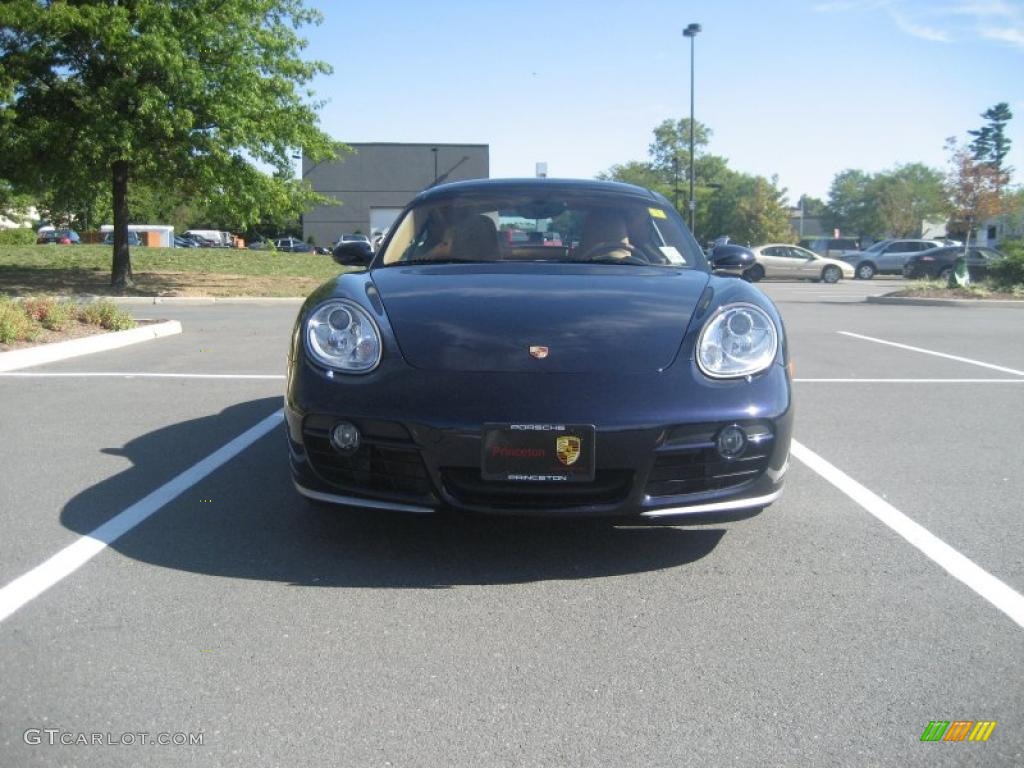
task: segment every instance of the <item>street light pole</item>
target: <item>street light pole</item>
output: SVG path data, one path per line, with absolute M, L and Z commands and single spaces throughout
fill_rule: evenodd
M 431 150 L 433 154 L 434 170 L 434 179 L 433 184 L 436 185 L 438 181 L 438 147 L 433 147 Z
M 689 38 L 691 43 L 690 92 L 690 144 L 689 151 L 690 155 L 689 186 L 689 225 L 692 234 L 694 228 L 696 204 L 694 190 L 694 153 L 695 149 L 694 86 L 694 39 L 701 30 L 701 24 L 691 23 L 683 31 L 683 35 Z

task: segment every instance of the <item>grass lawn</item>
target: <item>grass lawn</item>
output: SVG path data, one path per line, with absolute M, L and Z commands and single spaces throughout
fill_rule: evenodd
M 305 296 L 326 280 L 345 270 L 325 255 L 228 249 L 201 249 L 136 247 L 131 249 L 133 276 L 136 286 L 128 295 L 162 296 Z M 28 245 L 24 246 L 0 246 L 0 295 L 56 294 L 61 295 L 85 294 L 110 295 L 111 247 L 99 245 Z

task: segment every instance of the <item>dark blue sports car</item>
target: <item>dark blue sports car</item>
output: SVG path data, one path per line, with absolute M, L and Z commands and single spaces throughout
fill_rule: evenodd
M 291 341 L 285 410 L 293 476 L 298 491 L 312 500 L 414 513 L 447 509 L 512 514 L 682 516 L 681 522 L 745 518 L 778 498 L 788 463 L 793 414 L 787 346 L 781 317 L 760 290 L 735 276 L 754 262 L 749 250 L 730 245 L 718 246 L 708 260 L 667 199 L 642 188 L 610 182 L 531 179 L 470 181 L 437 186 L 420 194 L 403 211 L 376 255 L 363 242 L 340 243 L 333 255 L 339 263 L 369 266 L 365 271 L 351 271 L 321 286 L 302 306 Z

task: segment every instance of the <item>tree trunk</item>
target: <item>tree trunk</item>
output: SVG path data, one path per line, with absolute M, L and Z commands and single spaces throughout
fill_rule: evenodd
M 129 216 L 127 196 L 129 169 L 129 163 L 119 159 L 112 164 L 113 184 L 113 214 L 114 220 L 113 243 L 113 259 L 111 285 L 115 290 L 122 291 L 133 286 L 128 237 L 128 220 Z

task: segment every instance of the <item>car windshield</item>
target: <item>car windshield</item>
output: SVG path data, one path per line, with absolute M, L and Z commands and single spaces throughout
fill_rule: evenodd
M 379 263 L 386 266 L 419 263 L 492 262 L 576 262 L 706 268 L 706 262 L 700 248 L 673 211 L 652 200 L 588 193 L 539 194 L 536 190 L 515 194 L 464 194 L 454 198 L 420 204 L 408 210 L 396 226 Z
M 881 251 L 883 248 L 893 242 L 892 240 L 882 240 L 871 245 L 865 252 L 870 252 L 872 253 Z

